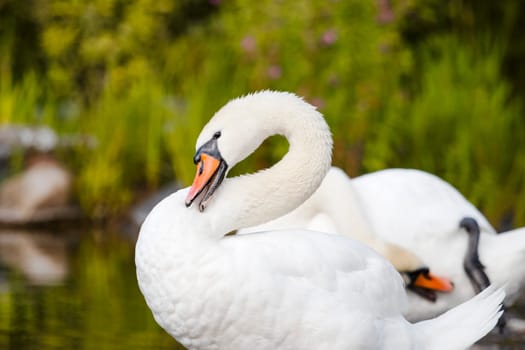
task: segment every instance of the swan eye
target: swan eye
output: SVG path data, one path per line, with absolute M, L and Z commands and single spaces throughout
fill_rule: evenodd
M 218 131 L 214 133 L 213 138 L 218 139 L 221 135 L 221 131 Z

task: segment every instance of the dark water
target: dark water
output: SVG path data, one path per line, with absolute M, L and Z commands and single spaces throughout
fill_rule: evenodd
M 155 323 L 137 287 L 133 257 L 134 239 L 124 235 L 95 229 L 79 230 L 61 228 L 51 231 L 40 231 L 0 230 L 0 349 L 18 350 L 33 349 L 44 350 L 73 349 L 84 350 L 183 349 Z M 476 349 L 495 350 L 525 349 L 525 340 L 523 335 L 516 334 L 503 336 L 491 333 Z M 510 310 L 514 314 L 525 318 L 525 300 L 522 299 L 517 307 Z
M 65 349 L 92 350 L 139 349 L 183 349 L 155 323 L 137 287 L 133 256 L 134 242 L 122 235 L 96 230 L 79 233 L 62 230 L 58 232 L 30 232 L 2 230 L 0 236 L 0 349 L 22 350 L 27 349 L 52 350 Z

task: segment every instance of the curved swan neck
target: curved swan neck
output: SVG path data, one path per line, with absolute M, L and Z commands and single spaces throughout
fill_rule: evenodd
M 254 173 L 226 179 L 215 195 L 213 202 L 208 206 L 207 211 L 214 231 L 213 235 L 221 236 L 235 229 L 258 225 L 283 215 L 294 209 L 307 199 L 317 189 L 329 168 L 331 163 L 332 138 L 329 128 L 321 114 L 308 104 L 301 101 L 296 107 L 274 105 L 266 107 L 265 111 L 257 116 L 257 122 L 262 128 L 258 129 L 260 133 L 255 136 L 257 146 L 266 138 L 276 134 L 282 134 L 289 142 L 289 151 L 280 161 L 270 168 Z

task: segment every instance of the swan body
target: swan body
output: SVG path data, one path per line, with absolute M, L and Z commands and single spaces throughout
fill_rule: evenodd
M 339 168 L 331 167 L 319 187 L 311 197 L 293 211 L 283 216 L 260 225 L 239 230 L 238 234 L 281 229 L 295 229 L 300 228 L 329 233 L 346 235 L 371 247 L 391 262 L 398 271 L 409 271 L 413 269 L 420 268 L 424 265 L 420 258 L 412 252 L 388 241 L 380 239 L 373 231 L 364 211 L 362 210 L 360 201 L 351 183 L 351 179 Z
M 472 297 L 476 293 L 463 268 L 463 259 L 467 248 L 468 234 L 458 226 L 463 217 L 472 217 L 480 225 L 479 257 L 491 282 L 496 286 L 504 286 L 507 296 L 504 304 L 510 305 L 525 287 L 525 227 L 498 235 L 486 218 L 452 186 L 438 177 L 422 171 L 409 169 L 389 169 L 357 177 L 352 182 L 374 231 L 380 238 L 400 245 L 418 254 L 431 267 L 433 272 L 445 275 L 454 282 L 454 292 L 441 295 L 435 303 L 429 303 L 410 295 L 407 317 L 412 320 L 418 320 L 434 316 Z
M 467 347 L 492 329 L 501 314 L 500 304 L 504 294 L 501 290 L 487 289 L 471 300 L 433 320 L 412 324 L 401 316 L 406 300 L 402 280 L 391 264 L 369 248 L 345 237 L 312 231 L 282 230 L 241 235 L 225 236 L 231 230 L 257 225 L 285 214 L 304 202 L 318 187 L 329 168 L 331 152 L 331 136 L 323 117 L 312 107 L 293 94 L 265 91 L 233 100 L 219 110 L 202 131 L 197 141 L 197 151 L 194 160 L 197 165 L 197 173 L 192 187 L 180 190 L 161 201 L 150 213 L 141 228 L 136 247 L 137 279 L 141 290 L 157 322 L 188 349 L 419 349 L 459 349 Z M 273 167 L 254 174 L 231 178 L 223 178 L 228 169 L 256 149 L 265 138 L 276 133 L 284 135 L 290 143 L 289 152 Z
M 430 273 L 428 267 L 417 255 L 405 248 L 380 238 L 374 232 L 362 207 L 357 194 L 354 189 L 350 179 L 340 168 L 331 167 L 319 187 L 310 198 L 290 213 L 261 225 L 238 230 L 237 234 L 243 234 L 262 231 L 285 229 L 306 229 L 334 234 L 341 234 L 357 240 L 372 248 L 392 263 L 397 270 L 401 273 L 409 290 L 430 301 L 434 302 L 437 298 L 437 292 L 449 292 L 453 290 L 453 283 L 449 280 Z

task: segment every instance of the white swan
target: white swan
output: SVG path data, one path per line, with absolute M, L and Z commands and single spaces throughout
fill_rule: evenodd
M 238 230 L 237 234 L 242 234 L 283 229 L 306 229 L 335 234 L 341 234 L 360 241 L 371 247 L 392 263 L 397 270 L 401 273 L 409 289 L 431 301 L 437 300 L 436 291 L 443 292 L 449 292 L 453 290 L 452 282 L 448 279 L 431 274 L 428 267 L 417 255 L 405 248 L 380 238 L 374 233 L 350 179 L 340 168 L 331 167 L 319 187 L 310 198 L 290 213 L 261 225 Z
M 345 237 L 314 232 L 275 231 L 253 234 L 224 236 L 232 230 L 259 224 L 280 216 L 300 205 L 319 185 L 330 165 L 331 136 L 323 117 L 311 106 L 293 94 L 265 91 L 231 101 L 218 112 L 203 129 L 198 139 L 195 160 L 198 170 L 192 187 L 178 191 L 160 202 L 147 217 L 141 229 L 136 247 L 137 275 L 139 286 L 157 322 L 188 349 L 453 349 L 465 348 L 492 329 L 501 314 L 500 303 L 504 296 L 503 291 L 490 288 L 469 301 L 435 319 L 415 324 L 408 323 L 401 314 L 406 298 L 401 278 L 390 263 L 367 247 Z M 256 149 L 265 138 L 274 134 L 283 134 L 291 146 L 283 159 L 271 168 L 252 175 L 223 179 L 227 170 Z M 197 206 L 185 207 L 195 201 Z
M 417 253 L 436 273 L 445 275 L 454 281 L 454 291 L 445 295 L 441 295 L 435 303 L 428 303 L 410 295 L 408 318 L 414 320 L 432 317 L 472 297 L 475 291 L 463 268 L 463 260 L 467 251 L 468 235 L 458 224 L 465 217 L 472 217 L 478 222 L 481 232 L 479 243 L 479 257 L 491 282 L 497 286 L 505 286 L 506 296 L 505 305 L 511 304 L 525 286 L 525 227 L 504 233 L 498 234 L 483 215 L 452 186 L 438 177 L 422 171 L 409 169 L 388 169 L 354 178 L 352 182 L 374 231 L 381 238 L 400 245 Z

